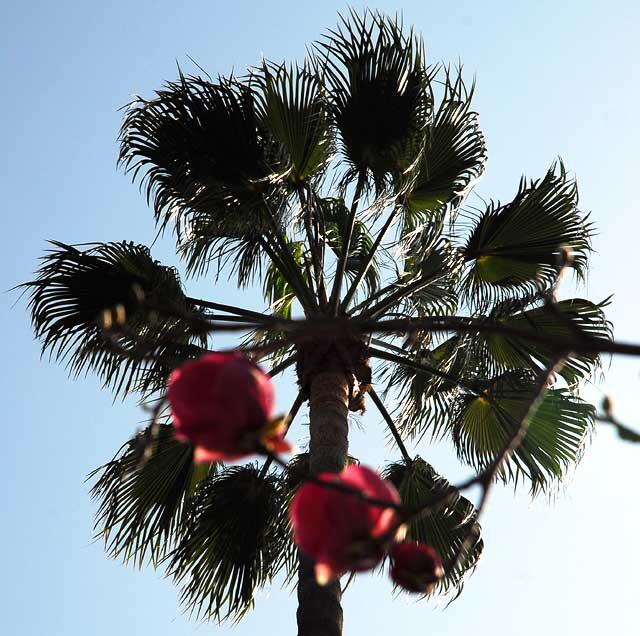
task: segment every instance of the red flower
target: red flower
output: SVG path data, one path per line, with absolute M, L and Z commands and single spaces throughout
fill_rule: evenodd
M 198 462 L 239 459 L 258 451 L 262 445 L 274 451 L 287 451 L 291 448 L 282 438 L 285 420 L 273 420 L 274 393 L 270 378 L 251 361 L 240 353 L 210 353 L 187 363 L 172 373 L 169 379 L 167 396 L 169 400 L 176 438 L 193 443 L 195 447 L 194 458 Z
M 391 564 L 391 577 L 394 582 L 409 592 L 426 594 L 432 591 L 435 585 L 442 576 L 444 572 L 439 556 L 433 547 L 429 545 L 416 543 L 407 540 L 394 545 L 390 552 Z
M 321 485 L 308 482 L 300 487 L 293 500 L 291 508 L 291 518 L 295 542 L 302 550 L 316 561 L 316 578 L 319 584 L 325 584 L 348 571 L 362 571 L 374 567 L 383 557 L 387 543 L 393 538 L 387 536 L 397 526 L 398 518 L 393 508 L 386 508 L 368 503 L 354 496 Z M 333 481 L 352 487 L 367 496 L 398 504 L 400 498 L 395 488 L 369 468 L 357 465 L 346 467 L 340 474 L 323 473 L 318 478 L 324 481 Z

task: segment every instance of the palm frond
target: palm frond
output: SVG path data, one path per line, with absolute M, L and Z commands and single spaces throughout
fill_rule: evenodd
M 184 531 L 176 548 L 169 557 L 168 568 L 175 581 L 182 585 L 181 599 L 188 609 L 199 617 L 221 620 L 232 618 L 237 621 L 253 606 L 255 592 L 272 579 L 296 551 L 289 534 L 287 497 L 279 479 L 273 474 L 262 475 L 256 464 L 226 468 L 199 489 L 187 512 L 187 517 L 181 525 Z
M 423 45 L 411 30 L 405 34 L 401 23 L 377 12 L 365 11 L 361 16 L 352 10 L 348 18 L 342 17 L 336 29 L 328 31 L 320 42 L 315 44 L 316 62 L 328 88 L 329 108 L 339 136 L 342 154 L 352 169 L 346 175 L 348 180 L 359 173 L 370 173 L 376 188 L 381 191 L 389 181 L 392 174 L 402 171 L 405 167 L 408 147 L 413 150 L 413 158 L 417 157 L 423 145 L 424 129 L 431 107 L 426 70 L 423 65 Z
M 406 364 L 396 364 L 388 370 L 388 379 L 387 392 L 393 389 L 400 401 L 395 411 L 399 431 L 403 437 L 419 440 L 428 432 L 432 438 L 439 438 L 446 432 L 456 398 L 460 391 L 458 383 L 443 376 L 458 378 L 463 382 L 462 375 L 473 372 L 464 365 L 464 348 L 462 339 L 457 336 L 448 340 L 431 350 L 422 348 L 414 352 L 401 352 Z M 433 369 L 433 373 L 426 370 Z
M 471 300 L 479 304 L 512 296 L 515 291 L 533 293 L 551 283 L 556 277 L 559 249 L 564 246 L 572 253 L 571 265 L 579 279 L 584 278 L 591 249 L 592 224 L 577 210 L 578 196 L 576 183 L 569 178 L 563 164 L 559 162 L 553 165 L 542 180 L 529 182 L 523 178 L 515 199 L 506 205 L 492 204 L 479 216 L 464 249 L 464 254 L 469 266 L 464 287 Z
M 306 182 L 315 175 L 323 172 L 333 153 L 332 133 L 321 80 L 307 65 L 300 67 L 289 67 L 285 64 L 279 65 L 264 61 L 251 78 L 260 89 L 257 93 L 258 110 L 261 124 L 283 147 L 286 152 L 286 170 L 289 180 L 294 186 Z
M 176 271 L 153 260 L 147 247 L 128 242 L 91 244 L 83 250 L 71 245 L 52 241 L 54 249 L 44 256 L 36 279 L 22 286 L 30 290 L 29 306 L 36 336 L 42 340 L 42 350 L 55 359 L 65 361 L 73 377 L 90 370 L 95 371 L 107 387 L 112 387 L 117 394 L 137 390 L 147 393 L 161 388 L 171 370 L 185 360 L 199 355 L 206 344 L 206 336 L 202 329 L 203 312 L 187 303 Z M 116 324 L 120 334 L 116 344 L 107 336 L 101 324 L 105 316 Z
M 416 239 L 405 249 L 404 260 L 404 270 L 398 279 L 371 295 L 351 311 L 355 312 L 363 308 L 362 316 L 371 317 L 402 313 L 408 316 L 440 315 L 454 312 L 458 302 L 456 287 L 462 265 L 459 255 L 445 239 L 431 245 Z
M 433 120 L 427 125 L 425 147 L 421 157 L 419 171 L 407 200 L 406 216 L 429 216 L 442 211 L 443 207 L 450 203 L 454 205 L 461 201 L 469 187 L 478 180 L 484 170 L 486 159 L 486 148 L 483 135 L 478 127 L 478 114 L 470 109 L 474 90 L 474 84 L 469 90 L 464 83 L 460 68 L 454 78 L 449 69 L 445 69 L 444 91 Z
M 148 560 L 157 567 L 175 543 L 177 531 L 183 520 L 185 508 L 200 481 L 208 476 L 211 470 L 208 465 L 193 464 L 193 449 L 191 445 L 176 441 L 173 437 L 172 426 L 163 423 L 153 435 L 150 427 L 122 446 L 113 460 L 93 472 L 89 477 L 97 480 L 91 491 L 92 497 L 99 502 L 95 525 L 97 537 L 103 539 L 109 556 L 141 566 Z M 153 444 L 151 457 L 145 459 L 145 452 L 149 444 Z
M 607 339 L 613 338 L 611 324 L 606 320 L 603 310 L 608 301 L 596 304 L 584 299 L 575 298 L 557 302 L 551 307 L 544 305 L 526 309 L 518 299 L 497 303 L 488 318 L 508 328 L 525 332 L 532 331 L 539 335 L 563 338 L 581 337 Z M 494 332 L 489 334 L 479 335 L 475 340 L 475 346 L 480 346 L 481 350 L 475 353 L 477 357 L 481 357 L 488 363 L 486 368 L 489 373 L 496 374 L 512 369 L 524 369 L 541 370 L 549 364 L 555 354 L 551 347 L 525 340 L 504 332 Z M 567 357 L 559 373 L 570 387 L 576 386 L 579 381 L 589 377 L 599 363 L 598 354 L 572 354 Z
M 593 406 L 583 401 L 564 388 L 553 388 L 546 391 L 535 413 L 531 416 L 525 437 L 501 470 L 499 477 L 503 482 L 512 481 L 516 483 L 524 479 L 529 480 L 532 494 L 545 490 L 564 476 L 569 468 L 580 459 L 587 435 L 593 428 L 595 411 Z M 528 408 L 535 377 L 532 372 L 515 371 L 503 374 L 485 383 L 485 388 L 478 394 L 462 394 L 456 402 L 451 423 L 451 433 L 460 458 L 479 470 L 486 469 L 516 429 Z
M 424 513 L 410 522 L 408 526 L 407 538 L 429 544 L 435 548 L 443 562 L 448 562 L 454 559 L 467 537 L 471 535 L 472 541 L 469 548 L 452 570 L 448 571 L 436 588 L 436 592 L 445 593 L 455 590 L 458 596 L 462 589 L 465 575 L 472 571 L 481 555 L 483 548 L 480 526 L 476 520 L 476 510 L 470 501 L 458 493 L 447 499 L 443 505 Z M 403 503 L 409 507 L 419 505 L 449 488 L 449 482 L 437 474 L 432 466 L 417 456 L 410 464 L 399 462 L 388 465 L 383 472 L 383 476 L 394 484 L 400 493 Z
M 256 237 L 264 234 L 286 209 L 286 195 L 279 183 L 283 162 L 283 148 L 260 124 L 253 87 L 232 78 L 220 78 L 217 83 L 180 73 L 179 80 L 167 83 L 152 100 L 138 99 L 128 105 L 121 131 L 120 162 L 140 183 L 154 207 L 156 220 L 162 229 L 173 220 L 181 251 L 187 259 L 189 271 L 201 273 L 216 256 L 238 241 L 256 246 Z M 255 259 L 255 250 L 246 252 Z

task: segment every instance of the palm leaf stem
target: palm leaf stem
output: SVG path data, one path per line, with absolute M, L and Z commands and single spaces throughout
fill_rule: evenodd
M 394 363 L 408 367 L 421 372 L 441 378 L 464 388 L 478 396 L 477 388 L 459 377 L 442 371 L 434 367 L 415 361 L 408 357 L 393 354 L 393 353 L 370 347 L 368 351 L 375 358 L 386 360 Z
M 303 217 L 309 248 L 319 302 L 321 309 L 326 309 L 328 304 L 327 293 L 323 272 L 323 259 L 319 241 L 319 235 L 317 223 L 316 222 L 315 232 L 311 222 L 312 217 L 311 208 L 311 197 L 305 198 L 303 191 L 299 190 L 298 192 L 301 206 L 303 210 Z
M 314 298 L 306 284 L 304 282 L 299 270 L 299 268 L 291 256 L 292 267 L 290 262 L 285 263 L 264 237 L 259 237 L 260 244 L 274 264 L 279 270 L 296 295 L 306 314 L 313 313 L 317 306 Z M 288 247 L 285 251 L 291 257 Z M 302 284 L 299 283 L 302 279 Z
M 273 234 L 280 247 L 278 256 L 281 257 L 281 262 L 287 264 L 290 268 L 290 273 L 299 285 L 297 290 L 290 280 L 290 284 L 297 294 L 301 303 L 303 295 L 309 303 L 312 310 L 318 310 L 317 300 L 311 292 L 300 272 L 300 268 L 289 248 L 286 238 L 274 219 L 273 215 L 269 213 L 267 217 L 272 229 Z M 264 248 L 266 242 L 263 236 L 261 242 Z M 284 271 L 281 270 L 284 276 Z
M 387 310 L 403 298 L 419 292 L 427 286 L 443 276 L 443 273 L 439 271 L 428 276 L 422 277 L 410 284 L 399 288 L 377 304 L 360 314 L 359 318 L 373 318 Z M 392 284 L 385 289 L 389 289 L 397 285 Z
M 412 459 L 408 452 L 393 420 L 379 397 L 372 387 L 368 392 L 370 396 L 386 423 L 406 463 L 410 465 Z
M 258 320 L 264 320 L 268 321 L 272 317 L 261 313 L 229 305 L 217 303 L 201 299 L 190 297 L 185 297 L 186 302 L 217 311 L 222 311 L 240 316 L 249 317 Z
M 342 250 L 336 268 L 335 277 L 330 300 L 330 310 L 332 315 L 337 316 L 340 304 L 339 299 L 346 268 L 347 261 L 351 245 L 352 238 L 355 225 L 357 209 L 364 189 L 366 178 L 366 173 L 363 169 L 359 174 L 350 211 L 347 227 L 347 234 L 343 241 Z
M 401 207 L 400 204 L 396 206 L 389 215 L 385 223 L 378 234 L 370 250 L 367 254 L 364 262 L 360 270 L 354 279 L 341 303 L 341 309 L 346 312 L 350 302 L 367 273 L 373 261 L 377 251 L 388 230 Z

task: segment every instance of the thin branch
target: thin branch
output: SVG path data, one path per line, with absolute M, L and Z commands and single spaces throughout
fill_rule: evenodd
M 604 415 L 598 414 L 594 417 L 597 421 L 611 425 L 615 428 L 619 437 L 624 440 L 635 443 L 640 443 L 640 434 L 627 426 L 623 424 L 612 415 Z
M 580 337 L 562 337 L 514 327 L 481 319 L 454 316 L 446 317 L 413 318 L 374 320 L 351 319 L 342 317 L 289 320 L 277 317 L 273 318 L 270 328 L 290 333 L 292 342 L 317 341 L 321 339 L 351 339 L 360 335 L 376 333 L 410 335 L 417 332 L 492 334 L 506 335 L 542 345 L 551 350 L 568 350 L 575 354 L 584 353 L 605 353 L 640 356 L 640 344 L 621 342 L 584 335 Z M 252 329 L 255 325 L 209 323 L 208 330 L 212 332 L 233 332 Z
M 405 461 L 408 465 L 412 463 L 412 459 L 408 452 L 393 420 L 379 397 L 372 387 L 368 392 L 368 393 L 385 421 Z
M 322 479 L 314 475 L 299 470 L 291 466 L 276 454 L 265 448 L 260 450 L 276 464 L 283 468 L 287 474 L 295 478 L 337 491 L 343 494 L 355 497 L 369 504 L 385 508 L 391 508 L 399 512 L 403 511 L 404 507 L 400 504 L 390 501 L 365 495 L 362 491 L 342 483 L 333 479 Z
M 366 172 L 361 170 L 357 183 L 348 219 L 347 234 L 343 241 L 342 251 L 336 267 L 336 271 L 329 306 L 332 315 L 337 317 L 340 304 L 340 294 L 344 277 L 356 219 L 356 214 L 357 210 L 365 184 L 366 176 Z
M 541 402 L 549 382 L 562 364 L 567 354 L 566 351 L 556 355 L 552 361 L 540 372 L 531 394 L 527 408 L 517 427 L 499 452 L 490 466 L 479 475 L 475 482 L 480 484 L 483 489 L 475 517 L 477 521 L 485 509 L 493 485 L 504 464 L 518 448 L 526 434 L 531 420 Z M 471 548 L 474 538 L 474 531 L 473 524 L 471 524 L 467 535 L 445 567 L 446 572 L 455 570 Z

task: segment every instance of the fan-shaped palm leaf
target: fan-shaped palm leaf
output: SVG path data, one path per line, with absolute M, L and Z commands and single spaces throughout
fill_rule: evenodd
M 498 304 L 491 313 L 490 319 L 507 328 L 525 332 L 532 331 L 542 336 L 546 335 L 559 338 L 570 338 L 578 336 L 605 339 L 612 339 L 611 324 L 606 319 L 602 309 L 607 302 L 596 304 L 586 300 L 577 298 L 558 302 L 551 306 L 544 305 L 527 309 L 518 301 L 507 301 Z M 491 364 L 487 364 L 488 371 L 495 374 L 511 369 L 541 369 L 547 366 L 555 354 L 551 347 L 516 337 L 507 332 L 496 331 L 478 337 L 475 342 L 483 349 L 475 354 Z M 589 376 L 598 363 L 599 355 L 586 353 L 569 355 L 559 373 L 571 387 L 579 381 Z
M 153 200 L 156 219 L 164 228 L 171 220 L 175 221 L 180 250 L 187 259 L 189 271 L 202 273 L 216 257 L 220 259 L 239 243 L 244 250 L 240 281 L 247 282 L 246 269 L 256 268 L 261 236 L 279 226 L 286 209 L 286 193 L 279 184 L 284 158 L 284 149 L 260 124 L 253 87 L 232 78 L 222 78 L 216 83 L 181 73 L 178 81 L 170 82 L 149 101 L 138 99 L 130 104 L 121 130 L 120 162 L 146 187 L 147 197 Z
M 254 92 L 250 87 L 232 78 L 214 83 L 195 76 L 181 75 L 178 81 L 168 82 L 163 90 L 157 91 L 155 99 L 147 101 L 139 98 L 128 106 L 121 132 L 120 161 L 135 179 L 139 174 L 149 197 L 153 199 L 156 218 L 163 226 L 173 217 L 178 223 L 191 214 L 201 212 L 215 218 L 218 235 L 235 237 L 249 226 L 248 212 L 262 205 L 270 187 L 269 180 L 279 168 L 279 152 L 274 142 L 259 131 Z M 260 216 L 255 214 L 250 223 L 260 222 Z
M 555 480 L 561 479 L 569 467 L 579 460 L 587 433 L 591 430 L 594 422 L 594 408 L 561 387 L 546 390 L 535 412 L 531 415 L 525 437 L 502 469 L 500 476 L 504 481 L 526 478 L 530 481 L 532 494 L 545 489 Z M 525 372 L 510 372 L 487 382 L 481 394 L 464 394 L 458 399 L 452 419 L 451 428 L 453 439 L 461 459 L 481 470 L 489 465 L 517 428 L 528 409 L 534 380 L 533 374 Z
M 482 302 L 492 298 L 503 298 L 518 290 L 534 293 L 540 286 L 549 285 L 557 273 L 559 249 L 562 245 L 572 252 L 572 265 L 578 277 L 582 278 L 585 274 L 593 226 L 576 209 L 578 197 L 576 184 L 567 176 L 563 163 L 554 164 L 542 180 L 527 182 L 523 177 L 518 193 L 512 202 L 502 206 L 491 204 L 478 219 L 464 249 L 465 258 L 471 265 L 464 285 L 474 301 Z
M 453 569 L 449 570 L 437 586 L 437 590 L 444 593 L 454 589 L 461 591 L 465 574 L 475 566 L 483 550 L 480 525 L 476 521 L 476 512 L 472 502 L 459 494 L 454 494 L 438 507 L 422 514 L 411 521 L 408 527 L 407 538 L 432 545 L 445 563 L 455 559 L 462 545 L 469 536 L 472 540 L 469 548 Z M 392 482 L 398 490 L 404 504 L 410 507 L 418 505 L 443 492 L 450 486 L 448 481 L 438 475 L 431 466 L 420 457 L 416 457 L 410 464 L 399 462 L 388 465 L 383 472 L 384 477 Z
M 195 491 L 196 485 L 210 473 L 209 465 L 194 464 L 192 460 L 193 450 L 191 446 L 174 440 L 171 425 L 161 425 L 154 434 L 150 427 L 125 444 L 116 455 L 112 461 L 93 472 L 89 478 L 98 477 L 90 493 L 99 503 L 95 526 L 98 537 L 103 539 L 109 555 L 141 566 L 148 557 L 153 565 L 157 566 L 174 544 L 178 527 L 182 521 L 186 504 Z M 144 458 L 150 444 L 152 453 L 149 458 Z
M 290 540 L 287 512 L 287 497 L 279 479 L 272 474 L 263 475 L 256 464 L 228 468 L 204 484 L 189 507 L 188 516 L 182 525 L 184 532 L 180 542 L 169 558 L 169 570 L 175 580 L 183 585 L 181 598 L 188 608 L 199 616 L 221 619 L 232 617 L 238 621 L 253 604 L 255 591 L 268 582 L 291 557 L 294 547 Z
M 486 148 L 483 136 L 479 128 L 477 113 L 470 110 L 474 87 L 468 91 L 463 81 L 460 68 L 456 77 L 452 78 L 450 71 L 446 69 L 443 95 L 433 121 L 427 127 L 425 133 L 425 147 L 421 157 L 419 171 L 407 200 L 407 214 L 409 218 L 415 215 L 431 215 L 442 210 L 446 204 L 461 200 L 467 190 L 482 174 L 486 160 Z
M 288 67 L 284 65 L 276 65 L 265 61 L 252 77 L 260 89 L 257 93 L 258 108 L 261 124 L 285 149 L 287 157 L 288 178 L 294 185 L 303 183 L 324 170 L 333 152 L 333 145 L 330 126 L 321 81 L 308 67 Z
M 353 167 L 347 178 L 369 171 L 376 186 L 380 190 L 391 174 L 405 168 L 407 148 L 413 148 L 414 159 L 422 148 L 425 124 L 431 107 L 430 94 L 427 88 L 427 74 L 422 61 L 423 54 L 421 42 L 411 32 L 404 34 L 399 23 L 376 12 L 365 12 L 361 17 L 351 10 L 350 19 L 342 18 L 336 30 L 331 30 L 314 47 L 320 72 L 325 77 L 331 113 L 339 134 L 344 157 Z
M 127 392 L 131 390 L 152 391 L 162 387 L 171 369 L 185 360 L 200 354 L 206 342 L 202 322 L 204 314 L 186 302 L 176 271 L 153 260 L 147 247 L 127 242 L 94 244 L 82 251 L 73 246 L 53 241 L 55 249 L 45 256 L 36 280 L 23 285 L 30 290 L 30 308 L 36 336 L 42 339 L 43 351 L 58 359 L 65 360 L 73 376 L 92 369 L 109 386 L 117 392 Z M 119 335 L 115 344 L 100 325 L 105 318 L 116 325 Z

